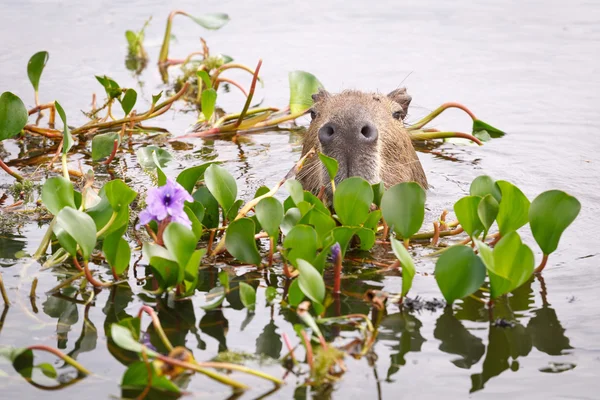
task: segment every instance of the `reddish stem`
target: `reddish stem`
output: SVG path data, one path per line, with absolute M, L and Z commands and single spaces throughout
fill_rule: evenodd
M 218 78 L 216 82 L 217 84 L 221 82 L 225 82 L 235 86 L 236 87 L 247 97 L 248 97 L 248 94 L 241 84 L 240 84 L 237 82 L 227 78 Z
M 104 163 L 105 165 L 109 165 L 113 160 L 117 152 L 118 148 L 119 140 L 117 139 L 114 140 L 113 149 L 110 155 L 106 161 Z
M 283 339 L 285 344 L 288 349 L 289 354 L 293 362 L 295 363 L 296 361 L 294 353 L 294 350 L 290 342 L 288 335 L 284 332 L 282 334 Z
M 0 159 L 0 168 L 1 168 L 6 172 L 13 177 L 18 181 L 22 181 L 24 178 L 20 175 L 17 173 L 13 171 Z
M 534 271 L 534 273 L 539 274 L 542 272 L 546 265 L 549 257 L 546 253 L 545 255 L 544 253 L 543 258 L 540 264 Z
M 337 294 L 341 293 L 341 284 L 342 262 L 342 258 L 341 254 L 337 257 L 336 258 L 334 268 L 334 286 L 333 293 Z
M 311 343 L 307 333 L 305 330 L 301 331 L 302 335 L 302 339 L 305 345 L 307 362 L 312 373 L 313 369 L 313 351 Z
M 438 221 L 434 221 L 433 224 L 434 230 L 434 234 L 432 240 L 432 244 L 435 246 L 437 246 L 439 240 L 440 234 L 440 225 Z
M 253 97 L 260 68 L 262 64 L 262 58 L 258 63 L 254 73 L 251 85 L 247 99 L 243 109 L 237 121 L 234 126 L 234 128 L 239 127 L 248 110 Z

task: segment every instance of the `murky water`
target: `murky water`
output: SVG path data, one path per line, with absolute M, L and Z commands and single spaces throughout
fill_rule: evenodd
M 470 180 L 483 173 L 515 183 L 531 198 L 550 188 L 566 190 L 582 201 L 581 215 L 566 232 L 541 281 L 537 280 L 519 289 L 497 313 L 519 321 L 515 329 L 490 328 L 485 310 L 473 300 L 456 305 L 454 314 L 439 311 L 403 314 L 390 307 L 375 348 L 376 361 L 347 359 L 348 371 L 335 387 L 334 398 L 467 398 L 563 398 L 590 399 L 599 397 L 600 329 L 600 251 L 597 244 L 599 218 L 600 82 L 600 6 L 592 1 L 502 1 L 482 6 L 466 1 L 447 2 L 430 0 L 409 2 L 377 2 L 351 4 L 347 1 L 255 2 L 178 1 L 176 5 L 157 1 L 67 3 L 56 1 L 13 1 L 3 4 L 0 16 L 0 91 L 11 90 L 31 105 L 33 100 L 25 69 L 30 54 L 43 49 L 51 53 L 41 84 L 41 101 L 60 100 L 74 124 L 84 121 L 77 110 L 88 108 L 92 92 L 102 92 L 93 75 L 108 74 L 125 87 L 137 84 L 124 65 L 126 29 L 139 29 L 147 17 L 154 16 L 146 37 L 152 65 L 140 78 L 144 99 L 162 89 L 154 66 L 168 12 L 175 7 L 194 13 L 225 11 L 233 20 L 221 31 L 207 32 L 185 19 L 175 21 L 172 56 L 183 56 L 199 47 L 198 36 L 205 37 L 213 51 L 232 55 L 236 60 L 252 65 L 262 56 L 265 104 L 283 106 L 288 101 L 287 72 L 298 68 L 314 73 L 331 92 L 351 88 L 386 92 L 405 84 L 414 98 L 408 119 L 413 121 L 445 101 L 459 101 L 469 106 L 480 118 L 510 133 L 481 147 L 445 144 L 434 153 L 419 154 L 431 184 L 427 204 L 433 216 L 467 192 Z M 34 224 L 25 224 L 15 236 L 0 236 L 2 274 L 13 305 L 3 311 L 0 345 L 44 344 L 61 348 L 96 374 L 85 381 L 57 392 L 40 392 L 4 365 L 0 371 L 2 397 L 103 398 L 120 395 L 119 382 L 125 368 L 117 348 L 108 347 L 104 331 L 116 320 L 136 313 L 143 301 L 154 301 L 122 288 L 98 293 L 91 307 L 43 294 L 61 279 L 60 271 L 39 271 L 39 264 L 11 260 L 19 249 L 33 254 L 44 231 Z M 220 311 L 205 312 L 194 302 L 159 305 L 161 319 L 172 341 L 192 349 L 197 360 L 209 359 L 225 349 L 278 357 L 282 354 L 281 332 L 294 336 L 291 315 L 260 306 L 250 322 L 239 301 L 231 300 L 232 305 Z M 250 136 L 238 143 L 194 140 L 192 149 L 176 153 L 169 172 L 217 156 L 242 184 L 242 194 L 249 197 L 257 186 L 278 182 L 298 158 L 298 136 L 276 132 Z M 361 295 L 368 287 L 399 291 L 401 278 L 375 274 L 363 267 L 364 279 L 343 281 L 347 290 Z M 197 375 L 187 387 L 198 398 L 227 398 L 228 389 Z M 170 113 L 152 124 L 166 127 L 175 135 L 182 134 L 194 118 L 192 114 Z M 427 299 L 441 296 L 432 276 L 416 276 L 412 293 Z M 449 111 L 434 126 L 469 131 L 470 121 L 459 112 Z M 32 157 L 27 148 L 10 141 L 4 144 L 3 160 Z M 243 398 L 255 398 L 271 390 L 270 384 L 241 376 L 235 377 L 254 386 Z M 273 398 L 305 397 L 295 389 L 297 378 L 290 377 Z M 238 110 L 243 98 L 234 92 L 219 100 L 224 109 Z M 350 296 L 343 301 L 343 311 L 368 312 L 366 305 Z M 279 376 L 283 371 L 276 363 L 249 364 Z M 35 305 L 30 304 L 29 291 L 33 275 L 40 278 Z M 133 156 L 126 156 L 134 181 L 147 182 L 149 178 L 135 172 Z M 217 277 L 213 269 L 205 273 L 206 291 Z M 420 271 L 431 272 L 434 265 L 425 259 L 417 264 Z M 264 280 L 258 291 L 258 304 L 264 304 Z M 354 337 L 354 332 L 341 331 L 339 342 Z M 524 229 L 525 241 L 533 244 L 529 231 Z M 272 274 L 270 285 L 283 284 Z M 230 269 L 232 276 L 248 272 Z M 441 156 L 456 157 L 455 163 Z M 2 174 L 0 184 L 9 182 Z

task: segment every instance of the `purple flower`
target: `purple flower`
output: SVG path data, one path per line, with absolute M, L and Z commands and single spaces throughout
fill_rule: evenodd
M 331 255 L 334 263 L 336 263 L 341 260 L 341 247 L 337 241 L 331 248 Z
M 192 223 L 184 210 L 184 201 L 193 202 L 192 196 L 179 184 L 167 178 L 167 183 L 162 186 L 148 190 L 146 198 L 147 207 L 139 215 L 139 222 L 138 226 L 147 224 L 152 220 L 160 222 L 170 217 L 170 221 L 182 224 L 190 228 Z

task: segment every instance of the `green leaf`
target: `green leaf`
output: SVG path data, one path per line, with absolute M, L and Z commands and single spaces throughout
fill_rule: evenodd
M 135 32 L 131 31 L 132 30 L 128 30 L 125 32 L 125 36 L 128 43 L 129 50 L 131 51 L 135 51 L 136 45 L 137 47 L 138 38 Z
M 55 100 L 55 108 L 61 119 L 63 123 L 63 147 L 62 154 L 65 156 L 72 147 L 74 142 L 69 128 L 67 124 L 67 120 L 65 112 L 61 105 Z
M 499 204 L 499 211 L 496 219 L 501 236 L 504 236 L 513 231 L 515 231 L 524 225 L 529 221 L 529 211 L 530 203 L 529 201 L 519 188 L 506 181 L 498 181 L 497 184 L 500 189 L 502 194 L 502 198 Z
M 394 231 L 403 238 L 409 238 L 416 233 L 420 229 L 424 219 L 425 201 L 425 193 L 419 184 L 412 182 L 403 182 L 392 187 L 384 193 L 381 202 L 381 209 L 384 219 L 390 227 L 393 227 Z
M 477 208 L 477 213 L 482 224 L 484 228 L 484 233 L 486 235 L 498 215 L 499 205 L 495 198 L 490 194 L 486 194 L 482 199 Z
M 375 210 L 370 213 L 369 214 L 366 220 L 363 225 L 365 228 L 370 229 L 375 231 L 382 216 L 381 210 Z
M 107 199 L 112 208 L 115 212 L 119 212 L 123 207 L 127 208 L 133 201 L 138 194 L 120 179 L 116 179 L 106 183 L 103 188 Z
M 165 167 L 167 163 L 171 161 L 173 157 L 169 152 L 156 146 L 145 146 L 147 147 L 139 148 L 136 152 L 138 163 L 144 168 L 153 170 L 158 167 L 163 168 Z M 157 165 L 156 159 L 159 163 Z
M 324 240 L 331 231 L 333 229 L 336 227 L 336 223 L 334 219 L 329 215 L 325 213 L 318 209 L 312 209 L 306 213 L 298 223 L 300 224 L 309 225 L 313 226 L 317 234 L 317 239 L 318 247 L 323 247 Z
M 272 197 L 266 197 L 257 204 L 255 208 L 255 212 L 259 222 L 265 232 L 271 237 L 276 237 L 279 232 L 279 227 L 284 217 L 284 213 L 283 206 L 280 201 Z
M 64 207 L 68 207 L 75 208 L 74 193 L 73 185 L 70 181 L 63 177 L 52 177 L 45 182 L 42 188 L 42 201 L 44 205 L 53 215 L 57 215 Z
M 96 227 L 92 218 L 85 213 L 70 207 L 65 207 L 56 215 L 56 223 L 54 231 L 58 238 L 60 243 L 64 246 L 61 237 L 66 233 L 78 244 L 81 250 L 84 260 L 88 260 L 96 244 Z M 75 249 L 73 249 L 69 238 L 66 238 L 68 244 L 66 250 L 73 256 L 77 255 Z
M 512 291 L 520 286 L 528 280 L 533 273 L 534 267 L 534 256 L 532 251 L 527 245 L 523 244 L 518 233 L 513 231 L 502 238 L 496 245 L 493 252 L 484 244 L 478 241 L 476 243 L 489 274 L 490 280 L 490 296 L 494 299 Z
M 212 88 L 212 84 L 211 79 L 209 75 L 206 71 L 202 70 L 200 70 L 196 72 L 197 76 L 203 81 L 205 88 Z
M 345 256 L 346 251 L 351 239 L 356 233 L 358 229 L 355 227 L 342 226 L 334 228 L 331 232 L 330 236 L 331 240 L 326 241 L 332 245 L 337 242 L 339 244 L 342 251 L 342 256 Z
M 162 91 L 155 95 L 152 95 L 152 105 L 155 106 L 162 96 L 163 92 L 164 91 Z
M 172 254 L 165 248 L 156 244 L 147 242 L 143 244 L 142 252 L 145 258 L 148 260 L 152 270 L 159 283 L 161 289 L 165 290 L 178 284 L 180 276 L 183 276 L 184 272 L 180 272 L 179 264 Z
M 194 251 L 188 261 L 187 265 L 185 266 L 184 277 L 185 290 L 184 295 L 192 295 L 195 291 L 198 283 L 199 267 L 201 263 L 202 258 L 206 253 L 207 249 L 201 249 Z
M 541 194 L 534 199 L 529 210 L 529 220 L 533 236 L 545 255 L 549 255 L 556 250 L 561 236 L 565 230 L 575 219 L 579 213 L 581 208 L 581 204 L 576 198 L 558 190 L 551 190 Z
M 4 92 L 0 97 L 0 141 L 13 137 L 19 134 L 28 122 L 28 112 L 25 106 L 19 97 L 10 92 Z
M 265 296 L 267 303 L 268 304 L 272 304 L 276 298 L 277 296 L 277 290 L 275 287 L 269 286 L 268 286 L 265 291 Z
M 122 91 L 118 83 L 105 75 L 103 76 L 95 76 L 98 81 L 104 88 L 106 92 L 108 98 L 112 100 L 121 96 Z
M 206 169 L 215 162 L 209 162 L 203 164 L 185 169 L 179 173 L 176 179 L 177 183 L 184 187 L 191 195 L 197 182 L 204 179 L 204 176 Z
M 114 270 L 117 275 L 120 275 L 128 268 L 131 256 L 131 250 L 127 241 L 122 237 L 121 232 L 116 231 L 104 238 L 102 250 L 106 260 L 110 267 Z
M 484 227 L 478 213 L 478 207 L 482 199 L 478 196 L 465 196 L 454 204 L 454 211 L 461 226 L 470 237 L 477 237 L 484 231 Z
M 170 222 L 164 231 L 163 237 L 165 245 L 172 257 L 179 265 L 179 271 L 177 282 L 178 283 L 182 282 L 184 278 L 185 268 L 187 265 L 190 258 L 196 249 L 197 242 L 196 237 L 192 231 L 182 224 Z
M 303 293 L 310 299 L 318 304 L 322 304 L 325 297 L 325 286 L 323 278 L 317 269 L 310 263 L 302 259 L 297 259 L 297 267 L 299 271 L 298 284 Z
M 317 248 L 317 233 L 313 227 L 299 224 L 293 227 L 285 237 L 283 243 L 283 247 L 287 250 L 286 257 L 294 267 L 297 267 L 297 259 L 301 258 L 310 262 L 314 260 Z
M 288 302 L 292 307 L 296 307 L 304 300 L 305 296 L 301 289 L 300 288 L 299 283 L 299 279 L 294 279 L 290 285 L 288 292 Z
M 391 242 L 392 249 L 394 253 L 400 262 L 402 270 L 402 291 L 401 293 L 402 297 L 406 296 L 412 286 L 412 282 L 414 277 L 416 273 L 416 269 L 413 261 L 408 251 L 401 242 L 392 237 Z
M 231 174 L 226 169 L 215 164 L 211 164 L 205 171 L 205 182 L 207 187 L 218 202 L 225 214 L 226 214 L 235 202 L 237 195 L 237 185 L 235 180 Z
M 254 288 L 250 285 L 244 282 L 239 283 L 240 298 L 245 308 L 251 311 L 255 310 L 256 297 L 256 293 Z
M 288 179 L 285 183 L 285 188 L 288 192 L 294 203 L 296 205 L 304 200 L 304 193 L 301 183 L 293 179 Z
M 223 286 L 218 286 L 212 288 L 206 295 L 207 303 L 200 308 L 207 310 L 211 310 L 216 308 L 220 306 L 226 297 L 226 293 Z
M 255 265 L 260 265 L 261 261 L 261 257 L 256 246 L 256 242 L 254 237 L 255 233 L 255 223 L 249 218 L 241 218 L 230 223 L 226 230 L 225 243 L 228 252 L 237 259 L 245 263 L 249 263 Z
M 221 270 L 218 275 L 218 278 L 221 285 L 222 285 L 226 292 L 229 292 L 230 290 L 230 285 L 229 276 L 226 270 Z
M 219 223 L 219 209 L 218 203 L 207 188 L 205 186 L 201 186 L 194 192 L 192 196 L 194 200 L 200 203 L 204 206 L 204 216 L 201 221 L 204 226 L 210 229 L 218 227 Z
M 436 262 L 435 271 L 435 278 L 442 293 L 447 302 L 451 303 L 458 299 L 463 298 L 477 291 L 485 281 L 486 269 L 482 261 L 473 251 L 471 247 L 462 245 L 458 245 L 450 248 L 443 253 Z
M 114 142 L 117 141 L 117 145 L 121 144 L 120 143 L 120 137 L 119 133 L 113 132 L 108 133 L 100 134 L 94 136 L 92 140 L 92 160 L 97 161 L 103 158 L 110 156 L 113 150 L 114 146 Z
M 197 241 L 201 238 L 203 231 L 203 227 L 201 221 L 203 220 L 205 213 L 205 208 L 200 202 L 195 201 L 192 203 L 187 203 L 184 207 L 184 211 L 190 220 L 192 224 L 191 228 L 195 236 Z
M 281 230 L 284 235 L 288 235 L 295 225 L 296 226 L 302 217 L 301 213 L 299 209 L 294 207 L 287 210 L 282 221 L 280 225 Z
M 289 104 L 291 113 L 294 114 L 308 110 L 313 105 L 312 95 L 318 92 L 318 89 L 324 87 L 315 76 L 307 72 L 301 71 L 293 71 L 289 73 L 290 99 Z
M 370 250 L 374 245 L 376 240 L 375 233 L 373 230 L 365 228 L 360 228 L 356 231 L 356 235 L 360 240 L 360 245 L 359 249 L 366 251 Z
M 39 89 L 39 83 L 42 73 L 47 62 L 49 58 L 49 53 L 46 51 L 41 51 L 34 54 L 30 59 L 27 66 L 27 73 L 30 81 L 36 93 Z
M 147 355 L 151 357 L 157 357 L 158 353 L 151 349 L 142 345 L 133 338 L 132 333 L 129 329 L 125 327 L 115 323 L 111 324 L 111 337 L 115 344 L 123 349 L 139 353 L 141 353 L 143 349 Z
M 373 203 L 378 207 L 380 207 L 383 194 L 385 193 L 385 186 L 383 182 L 378 182 L 380 183 L 374 184 L 373 183 L 372 187 L 374 195 Z
M 135 90 L 131 89 L 127 89 L 124 95 L 122 100 L 119 100 L 120 102 L 125 115 L 126 117 L 131 112 L 137 100 L 137 93 Z
M 470 186 L 470 195 L 475 196 L 484 197 L 489 194 L 495 198 L 497 202 L 500 202 L 502 197 L 500 190 L 493 178 L 489 176 L 485 175 L 481 175 L 473 180 Z
M 472 129 L 473 135 L 477 136 L 482 134 L 482 132 L 486 132 L 491 138 L 499 138 L 505 135 L 505 132 L 502 131 L 480 120 L 474 120 Z
M 334 208 L 339 219 L 343 225 L 350 226 L 360 226 L 365 222 L 368 216 L 373 199 L 373 191 L 371 185 L 361 177 L 350 177 L 341 182 L 336 189 L 333 200 Z
M 125 390 L 138 389 L 142 390 L 146 388 L 148 384 L 148 368 L 150 368 L 151 374 L 151 386 L 153 389 L 165 392 L 180 393 L 180 389 L 165 375 L 159 375 L 154 364 L 150 362 L 149 367 L 144 361 L 136 361 L 129 365 L 122 378 L 121 387 Z M 152 398 L 152 394 L 147 397 Z
M 204 116 L 206 120 L 210 120 L 214 112 L 217 98 L 217 91 L 211 88 L 202 91 L 201 96 L 201 109 Z
M 327 169 L 330 180 L 334 180 L 337 174 L 339 167 L 337 160 L 322 153 L 319 153 L 319 158 L 325 167 Z
M 197 17 L 185 14 L 199 25 L 207 29 L 211 30 L 215 30 L 219 29 L 229 22 L 230 18 L 228 14 L 222 13 L 208 13 Z
M 41 363 L 33 367 L 40 369 L 43 374 L 47 377 L 53 379 L 57 378 L 57 373 L 55 369 L 52 364 L 46 363 Z

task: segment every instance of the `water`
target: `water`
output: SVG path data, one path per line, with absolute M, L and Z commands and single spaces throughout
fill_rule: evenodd
M 177 38 L 170 52 L 176 58 L 198 49 L 201 34 L 213 51 L 231 55 L 250 66 L 263 57 L 265 104 L 283 106 L 288 100 L 287 71 L 298 69 L 314 72 L 331 92 L 352 88 L 385 92 L 406 84 L 413 98 L 408 120 L 414 121 L 445 101 L 458 101 L 469 106 L 478 117 L 510 133 L 505 138 L 477 147 L 446 144 L 436 150 L 457 159 L 454 163 L 431 153 L 419 154 L 432 187 L 426 201 L 432 217 L 464 194 L 473 178 L 483 173 L 515 183 L 531 198 L 551 188 L 563 189 L 581 200 L 581 215 L 565 233 L 544 274 L 545 300 L 538 280 L 520 289 L 498 313 L 515 317 L 520 324 L 513 329 L 489 328 L 485 311 L 472 300 L 455 306 L 455 314 L 428 311 L 404 316 L 390 306 L 375 347 L 376 361 L 346 359 L 348 371 L 335 386 L 334 398 L 418 397 L 427 398 L 596 398 L 600 384 L 597 379 L 600 362 L 598 297 L 600 252 L 595 234 L 599 225 L 600 197 L 598 189 L 600 136 L 599 92 L 600 7 L 592 1 L 504 1 L 479 6 L 467 1 L 372 2 L 368 4 L 344 2 L 215 2 L 105 2 L 82 5 L 76 3 L 15 1 L 4 5 L 0 18 L 0 90 L 11 90 L 31 106 L 33 99 L 25 68 L 29 55 L 45 48 L 51 55 L 40 88 L 42 101 L 60 100 L 73 124 L 84 122 L 78 110 L 87 109 L 93 92 L 102 93 L 94 74 L 108 74 L 124 86 L 137 86 L 124 66 L 126 29 L 139 29 L 148 16 L 153 15 L 146 42 L 151 64 L 141 78 L 143 99 L 162 89 L 155 64 L 168 11 L 175 7 L 194 13 L 224 11 L 233 19 L 222 31 L 206 32 L 184 18 L 176 20 L 173 32 Z M 96 375 L 58 392 L 40 392 L 4 365 L 0 386 L 5 396 L 69 398 L 121 396 L 118 384 L 125 367 L 113 355 L 117 350 L 107 347 L 105 331 L 116 318 L 135 314 L 146 297 L 123 289 L 99 292 L 90 307 L 43 294 L 60 281 L 60 271 L 39 271 L 39 264 L 10 260 L 19 249 L 33 254 L 44 230 L 26 222 L 14 238 L 1 237 L 2 273 L 13 305 L 4 312 L 0 344 L 19 346 L 42 344 L 63 348 Z M 282 355 L 280 333 L 294 337 L 290 315 L 259 306 L 255 317 L 243 327 L 247 312 L 235 303 L 221 312 L 202 312 L 198 297 L 193 304 L 178 305 L 176 311 L 160 305 L 160 316 L 173 342 L 186 345 L 200 361 L 210 359 L 221 349 Z M 249 197 L 257 186 L 277 183 L 299 156 L 298 136 L 275 132 L 251 136 L 238 144 L 224 141 L 193 141 L 193 149 L 178 153 L 168 172 L 213 157 L 223 160 L 241 185 L 242 196 Z M 397 277 L 371 274 L 360 282 L 344 281 L 350 291 L 360 294 L 370 287 L 398 292 L 402 281 Z M 187 387 L 198 398 L 227 398 L 230 390 L 197 375 Z M 193 120 L 193 114 L 170 113 L 153 123 L 181 135 Z M 411 293 L 429 299 L 441 296 L 432 276 L 417 276 Z M 457 111 L 448 111 L 433 126 L 468 131 L 469 119 Z M 236 374 L 237 378 L 254 386 L 243 398 L 254 398 L 269 391 L 272 385 Z M 220 97 L 220 103 L 226 110 L 239 110 L 243 97 L 236 92 Z M 291 378 L 272 398 L 290 398 L 303 378 Z M 4 160 L 28 157 L 15 142 L 4 143 Z M 363 303 L 349 296 L 344 302 L 344 311 L 367 312 Z M 28 298 L 32 276 L 39 276 L 35 311 Z M 134 170 L 135 158 L 128 154 L 129 174 L 139 184 L 149 179 Z M 276 364 L 249 364 L 280 377 L 282 369 Z M 432 273 L 433 264 L 426 260 L 418 262 L 419 271 Z M 342 331 L 340 344 L 357 333 Z M 264 281 L 257 302 L 264 305 Z M 530 233 L 524 229 L 525 242 L 533 244 Z M 245 74 L 232 74 L 233 78 L 247 81 Z M 241 275 L 248 271 L 230 269 L 231 274 Z M 38 353 L 36 360 L 55 361 Z M 211 269 L 204 279 L 217 279 Z

